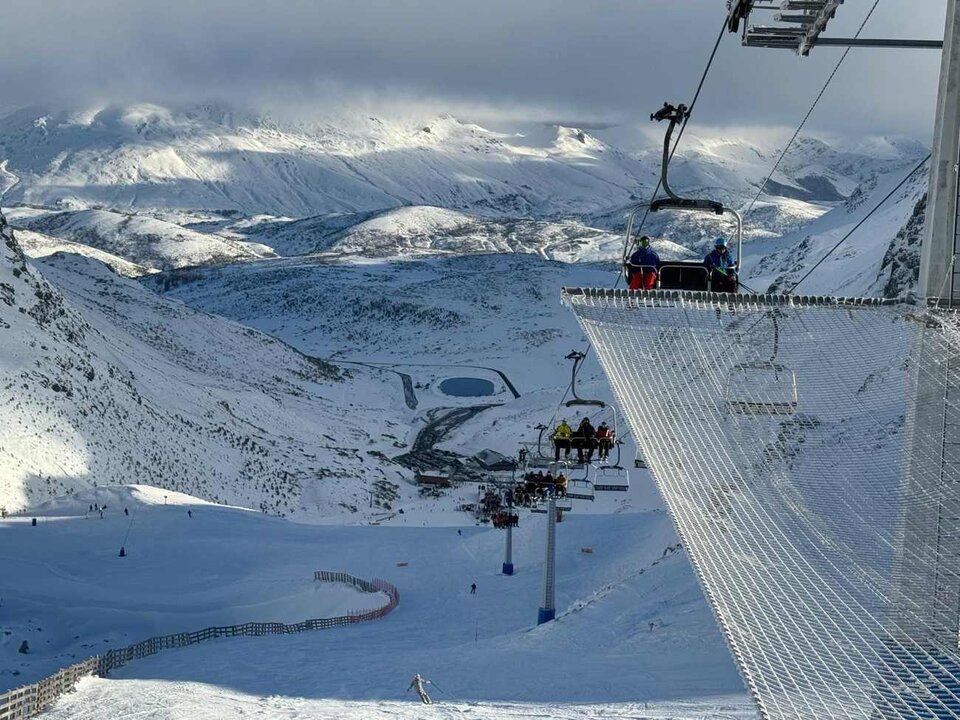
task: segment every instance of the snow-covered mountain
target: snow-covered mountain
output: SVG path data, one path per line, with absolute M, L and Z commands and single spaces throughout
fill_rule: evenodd
M 747 265 L 748 282 L 754 289 L 775 292 L 789 291 L 803 278 L 797 291 L 808 294 L 899 297 L 915 289 L 919 271 L 919 252 L 922 235 L 928 180 L 925 168 L 908 179 L 906 183 L 872 214 L 873 209 L 910 173 L 910 169 L 873 178 L 859 186 L 847 200 L 816 220 L 791 233 L 749 244 L 749 252 L 755 260 Z M 861 226 L 840 245 L 840 241 L 861 222 Z
M 462 255 L 480 253 L 533 253 L 552 259 L 574 262 L 614 258 L 622 251 L 623 238 L 620 234 L 589 227 L 576 220 L 545 221 L 526 219 L 494 219 L 436 207 L 412 206 L 377 213 L 341 229 L 342 216 L 336 216 L 329 222 L 323 217 L 289 222 L 275 221 L 247 229 L 246 238 L 259 238 L 276 253 L 286 256 L 323 252 L 339 256 L 354 256 L 372 258 L 397 258 L 442 255 Z
M 8 232 L 1 315 L 12 341 L 0 356 L 16 418 L 0 445 L 0 499 L 13 504 L 99 482 L 134 480 L 277 512 L 325 512 L 339 504 L 355 506 L 358 484 L 323 480 L 359 476 L 382 480 L 402 472 L 384 459 L 412 440 L 419 411 L 452 404 L 433 387 L 453 366 L 471 365 L 506 373 L 525 395 L 522 404 L 483 415 L 502 420 L 507 437 L 533 427 L 566 380 L 565 354 L 581 335 L 555 299 L 562 285 L 613 285 L 610 260 L 619 258 L 624 208 L 649 190 L 656 177 L 656 146 L 626 152 L 590 132 L 557 127 L 546 144 L 442 116 L 416 126 L 368 118 L 348 126 L 289 127 L 207 108 L 178 112 L 147 105 L 75 114 L 17 112 L 0 122 L 4 201 L 20 203 L 10 214 L 30 255 L 49 258 L 31 264 Z M 905 175 L 923 149 L 904 140 L 874 140 L 852 148 L 806 137 L 790 152 L 753 214 L 743 261 L 746 281 L 757 290 L 788 288 L 799 279 Z M 921 173 L 808 279 L 802 291 L 900 295 L 915 282 L 925 183 Z M 776 155 L 775 142 L 748 142 L 731 133 L 719 140 L 691 139 L 675 160 L 675 185 L 738 203 L 749 201 Z M 718 231 L 712 217 L 671 223 L 651 218 L 656 248 L 664 258 L 697 257 Z M 311 356 L 392 363 L 428 391 L 413 404 L 391 372 L 352 364 L 348 373 L 314 363 L 281 343 L 205 313 L 215 313 L 278 337 Z M 585 387 L 604 392 L 595 369 L 583 377 Z M 169 301 L 152 290 L 180 300 L 202 312 Z M 133 284 L 119 276 L 152 278 Z
M 590 224 L 605 228 L 620 227 L 625 206 L 646 199 L 659 178 L 659 141 L 651 140 L 634 147 L 619 147 L 617 133 L 555 126 L 550 134 L 494 131 L 444 114 L 417 122 L 359 116 L 339 117 L 307 125 L 282 125 L 267 119 L 204 106 L 180 111 L 148 104 L 69 112 L 27 108 L 0 119 L 0 196 L 5 205 L 23 204 L 68 210 L 97 208 L 121 211 L 202 211 L 233 215 L 301 218 L 338 213 L 363 213 L 410 205 L 428 205 L 498 218 L 551 219 L 588 216 Z M 895 170 L 924 153 L 917 143 L 889 138 L 865 139 L 855 147 L 805 136 L 795 145 L 767 187 L 767 212 L 756 217 L 767 231 L 795 225 L 823 212 L 823 205 L 844 199 L 865 179 Z M 689 133 L 673 163 L 673 186 L 689 193 L 713 195 L 738 207 L 752 198 L 786 140 L 778 134 L 747 135 L 742 132 Z
M 359 368 L 348 371 L 306 357 L 271 337 L 169 301 L 113 273 L 97 261 L 71 254 L 55 254 L 40 266 L 26 259 L 12 232 L 4 224 L 0 260 L 0 402 L 6 415 L 0 435 L 0 504 L 12 510 L 42 499 L 96 485 L 139 482 L 281 514 L 328 512 L 339 504 L 352 505 L 366 495 L 365 484 L 398 477 L 397 467 L 381 465 L 382 453 L 404 436 L 408 420 L 400 393 L 383 391 L 381 375 Z
M 302 217 L 339 212 L 362 212 L 418 203 L 511 216 L 570 214 L 596 210 L 629 200 L 646 170 L 638 160 L 584 135 L 583 143 L 561 128 L 555 143 L 545 147 L 528 147 L 509 136 L 443 115 L 413 125 L 374 118 L 352 119 L 349 126 L 321 123 L 308 127 L 283 127 L 262 118 L 233 116 L 207 107 L 178 113 L 158 106 L 140 105 L 74 113 L 51 113 L 29 108 L 0 120 L 0 155 L 6 179 L 5 203 L 77 208 L 213 210 L 251 215 L 261 213 Z

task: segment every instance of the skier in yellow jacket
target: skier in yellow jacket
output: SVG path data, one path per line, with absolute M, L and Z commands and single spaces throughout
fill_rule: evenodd
M 571 440 L 573 433 L 572 429 L 564 418 L 557 426 L 552 434 L 552 438 L 555 449 L 555 461 L 559 461 L 561 448 L 563 449 L 565 458 L 569 458 L 571 447 Z

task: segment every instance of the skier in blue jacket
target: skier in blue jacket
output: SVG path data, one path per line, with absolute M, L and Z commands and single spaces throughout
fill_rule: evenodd
M 713 291 L 735 293 L 738 289 L 738 279 L 737 275 L 738 265 L 737 260 L 731 256 L 728 251 L 726 238 L 718 237 L 715 241 L 714 250 L 705 257 L 704 264 L 709 272 Z
M 629 288 L 649 290 L 655 288 L 660 264 L 660 259 L 656 252 L 650 247 L 650 238 L 643 235 L 638 241 L 637 249 L 631 256 L 629 260 L 628 271 Z

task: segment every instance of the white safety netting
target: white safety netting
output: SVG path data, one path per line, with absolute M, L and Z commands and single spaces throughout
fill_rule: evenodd
M 566 289 L 563 298 L 573 308 L 596 351 L 669 508 L 749 688 L 766 718 L 960 718 L 960 491 L 960 318 L 951 311 L 883 301 Z

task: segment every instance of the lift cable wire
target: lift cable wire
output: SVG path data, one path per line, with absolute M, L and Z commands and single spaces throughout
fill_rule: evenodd
M 682 138 L 690 118 L 695 108 L 715 59 L 720 45 L 727 30 L 726 16 L 723 24 L 715 42 L 691 102 L 688 107 L 687 115 L 678 133 L 671 150 L 668 162 L 672 159 Z M 573 380 L 568 385 L 548 424 L 548 429 L 552 432 L 556 418 L 563 407 L 573 387 Z M 637 236 L 641 232 L 649 214 L 649 204 L 645 211 L 637 230 Z M 650 204 L 655 200 L 662 186 L 662 177 L 658 182 L 651 197 Z M 616 290 L 624 276 L 624 269 L 621 265 L 614 287 Z M 584 351 L 584 362 L 593 346 L 588 342 Z
M 815 99 L 805 116 L 784 148 L 770 172 L 761 184 L 755 196 L 742 216 L 746 218 L 759 199 L 772 177 L 780 166 L 786 155 L 812 115 L 826 91 L 853 47 L 847 47 Z M 858 38 L 881 0 L 876 0 L 853 37 Z
M 907 176 L 899 183 L 848 232 L 812 267 L 791 287 L 787 294 L 792 294 L 801 283 L 807 278 L 831 255 L 850 237 L 883 205 L 907 183 L 930 159 L 933 155 L 929 154 L 919 162 Z

